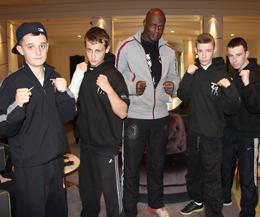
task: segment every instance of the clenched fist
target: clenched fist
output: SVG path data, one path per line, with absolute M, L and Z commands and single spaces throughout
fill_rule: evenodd
M 222 79 L 217 82 L 217 83 L 219 86 L 227 88 L 229 86 L 230 86 L 231 83 L 230 82 L 227 78 L 222 78 Z
M 87 70 L 87 63 L 86 62 L 82 62 L 78 64 L 77 65 L 76 71 L 77 70 L 82 72 L 86 72 Z
M 245 86 L 246 86 L 251 82 L 249 80 L 250 70 L 242 70 L 239 75 L 241 76 L 242 81 Z
M 67 81 L 63 78 L 58 78 L 54 79 L 51 79 L 52 83 L 59 92 L 65 92 L 67 88 Z
M 174 88 L 174 83 L 171 81 L 165 81 L 163 84 L 164 89 L 166 93 L 166 94 L 171 95 L 173 94 Z
M 146 81 L 140 80 L 138 82 L 137 80 L 136 87 L 136 95 L 138 96 L 143 95 L 144 92 L 146 87 Z
M 16 92 L 15 101 L 18 106 L 23 107 L 24 104 L 29 102 L 30 98 L 32 94 L 30 90 L 27 88 L 20 88 L 16 90 Z
M 112 88 L 108 80 L 107 76 L 106 76 L 102 74 L 98 76 L 96 83 L 99 87 L 100 89 L 101 87 L 101 90 L 107 93 L 109 93 L 109 90 L 110 92 Z M 100 92 L 102 91 L 97 91 Z
M 188 66 L 187 73 L 192 74 L 196 73 L 195 72 L 198 68 L 196 65 L 192 64 Z

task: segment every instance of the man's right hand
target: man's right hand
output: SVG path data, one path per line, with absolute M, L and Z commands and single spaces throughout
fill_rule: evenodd
M 77 70 L 82 72 L 86 72 L 87 70 L 87 63 L 86 62 L 82 62 L 78 64 L 77 65 Z
M 11 178 L 7 178 L 3 177 L 0 173 L 0 183 L 4 183 L 9 181 L 13 181 L 12 180 Z
M 32 92 L 27 88 L 20 88 L 16 90 L 16 92 L 15 101 L 18 106 L 23 107 L 24 104 L 29 102 L 30 98 L 32 94 Z
M 218 85 L 225 88 L 229 87 L 231 85 L 230 81 L 226 78 L 223 78 L 217 82 Z
M 140 80 L 138 82 L 137 80 L 136 87 L 136 95 L 138 96 L 143 95 L 144 92 L 146 87 L 146 81 Z
M 189 66 L 187 70 L 187 73 L 191 74 L 192 76 L 198 68 L 196 65 L 192 64 L 190 65 Z

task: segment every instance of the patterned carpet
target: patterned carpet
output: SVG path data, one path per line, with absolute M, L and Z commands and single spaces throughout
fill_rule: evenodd
M 171 217 L 180 217 L 182 216 L 179 212 L 187 203 L 188 198 L 187 198 L 185 186 L 182 185 L 183 181 L 183 176 L 184 178 L 183 172 L 172 174 L 171 169 L 167 169 L 165 173 L 166 178 L 165 179 L 166 191 L 170 191 L 177 194 L 170 194 L 170 201 L 166 195 L 165 199 L 167 208 L 170 213 Z M 78 187 L 74 185 L 67 188 L 67 197 L 68 203 L 69 217 L 80 217 L 81 204 L 79 196 Z M 223 212 L 225 217 L 237 217 L 239 212 L 239 208 L 236 202 L 235 198 L 233 198 L 233 205 L 228 207 L 223 207 Z M 138 205 L 138 217 L 149 217 L 154 216 L 151 214 L 146 211 L 147 205 L 144 201 L 145 201 L 145 196 Z M 78 185 L 78 173 L 76 172 L 67 176 L 66 180 Z M 70 145 L 70 152 L 78 156 L 79 156 L 79 148 L 77 144 Z M 99 217 L 106 217 L 106 214 L 104 201 L 102 198 L 101 203 L 101 211 Z M 179 181 L 180 187 L 176 186 L 172 186 L 168 181 L 174 179 Z M 192 217 L 205 217 L 204 211 L 190 215 Z M 180 167 L 176 167 L 176 162 L 171 162 L 169 168 L 175 168 L 175 172 Z M 145 184 L 145 176 L 141 171 L 141 183 Z M 140 191 L 144 191 L 142 192 L 145 193 L 145 187 L 140 187 Z M 175 190 L 179 188 L 179 193 Z M 170 189 L 166 189 L 167 187 Z
M 68 206 L 69 212 L 69 217 L 80 217 L 81 204 L 80 201 L 79 196 L 78 189 L 76 186 L 72 186 L 68 188 L 67 189 Z M 183 217 L 179 212 L 187 203 L 188 202 L 183 202 L 181 203 L 167 203 L 166 206 L 169 212 L 171 217 Z M 239 209 L 236 203 L 233 203 L 233 205 L 228 207 L 224 207 L 223 209 L 223 213 L 225 217 L 237 217 L 238 215 Z M 153 216 L 153 215 L 147 212 L 146 207 L 147 209 L 147 204 L 145 203 L 139 203 L 138 206 L 138 217 L 149 217 Z M 102 198 L 101 203 L 101 211 L 99 217 L 106 217 L 106 214 L 104 201 Z M 195 213 L 189 216 L 193 217 L 205 217 L 204 211 L 203 211 L 199 213 Z

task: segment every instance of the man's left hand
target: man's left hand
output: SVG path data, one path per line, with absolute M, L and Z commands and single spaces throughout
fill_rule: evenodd
M 241 76 L 242 81 L 244 85 L 245 86 L 249 85 L 250 82 L 249 78 L 250 74 L 250 70 L 242 70 L 239 75 Z
M 96 81 L 97 87 L 98 85 L 100 89 L 101 87 L 101 90 L 107 93 L 108 95 L 109 93 L 109 91 L 110 93 L 112 88 L 108 80 L 107 76 L 106 76 L 102 74 L 100 74 L 97 79 Z
M 57 79 L 52 79 L 52 82 L 54 86 L 55 86 L 57 90 L 61 92 L 65 92 L 67 88 L 67 81 L 63 78 L 55 78 Z
M 167 94 L 172 95 L 174 90 L 174 83 L 171 81 L 165 81 L 163 84 L 164 89 Z

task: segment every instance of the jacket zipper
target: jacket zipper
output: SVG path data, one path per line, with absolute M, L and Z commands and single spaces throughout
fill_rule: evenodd
M 197 137 L 197 144 L 196 142 L 197 151 L 201 150 L 200 149 L 200 138 L 202 137 L 198 136 Z
M 152 111 L 153 119 L 155 119 L 155 114 L 154 113 L 156 102 L 156 90 L 154 87 L 154 99 L 153 110 Z
M 156 102 L 156 90 L 154 87 L 154 102 L 152 112 L 153 119 L 155 119 L 155 114 L 154 114 Z M 141 43 L 142 42 L 139 42 L 135 37 L 135 40 L 139 43 L 142 48 L 144 52 L 144 55 L 146 55 L 145 51 Z M 147 65 L 149 71 L 150 71 L 149 68 L 149 66 L 147 62 L 146 57 L 145 58 Z M 160 48 L 164 45 L 159 45 L 158 49 L 160 50 Z M 159 54 L 160 56 L 160 52 L 159 50 Z M 150 75 L 151 77 L 151 72 Z M 152 82 L 153 84 L 153 81 Z

